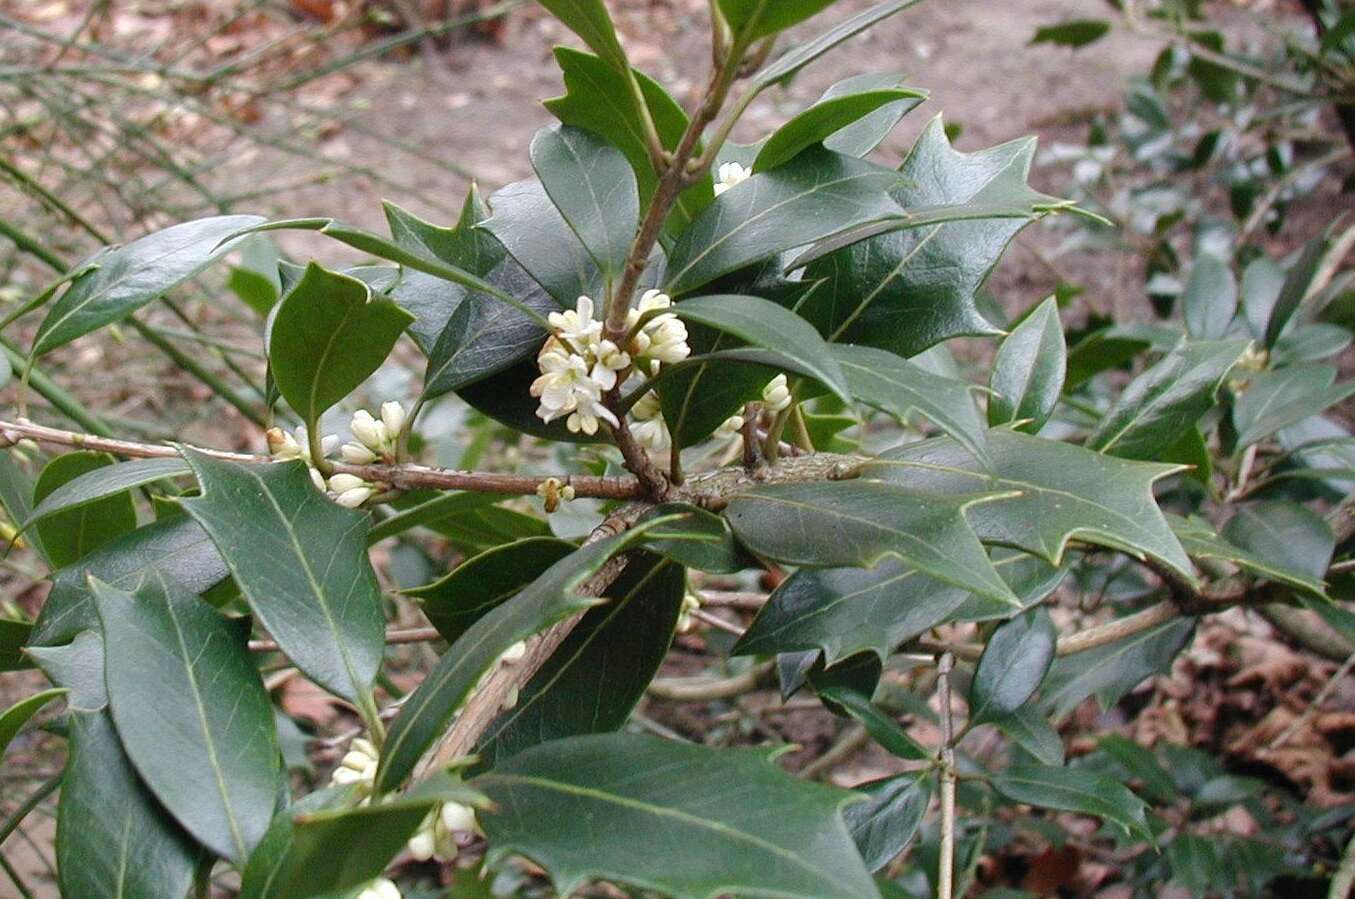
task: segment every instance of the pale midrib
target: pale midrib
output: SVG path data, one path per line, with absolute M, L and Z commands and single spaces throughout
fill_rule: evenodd
M 323 410 L 318 408 L 318 395 L 321 381 L 327 373 L 327 365 L 337 340 L 348 326 L 353 315 L 367 304 L 365 300 L 348 305 L 338 324 L 331 330 L 314 371 L 308 393 L 309 417 L 308 427 L 312 430 L 319 426 L 318 418 Z
M 613 237 L 608 226 L 610 217 L 605 214 L 600 200 L 594 188 L 592 172 L 586 167 L 569 140 L 560 135 L 561 143 L 580 173 L 580 179 L 583 183 L 594 210 L 606 236 L 607 249 L 611 248 Z M 585 243 L 580 229 L 569 223 L 598 267 L 610 273 L 612 266 L 612 260 L 599 259 L 594 250 Z

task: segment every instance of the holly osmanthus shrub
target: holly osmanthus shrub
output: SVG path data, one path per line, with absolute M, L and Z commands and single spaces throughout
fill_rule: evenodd
M 1315 616 L 1337 641 L 1355 637 L 1350 612 L 1330 596 L 1328 571 L 1343 569 L 1353 522 L 1329 448 L 1289 439 L 1353 392 L 1332 367 L 1283 349 L 1315 317 L 1340 241 L 1328 240 L 1282 269 L 1263 315 L 1220 292 L 1207 339 L 1169 320 L 1143 332 L 1091 334 L 1069 348 L 1053 297 L 1010 321 L 978 292 L 1013 237 L 1036 218 L 1079 210 L 1029 187 L 1030 139 L 962 154 L 933 118 L 896 169 L 871 160 L 898 122 L 927 97 L 895 75 L 861 74 L 841 82 L 755 145 L 732 143 L 733 126 L 756 98 L 913 0 L 878 3 L 780 51 L 779 36 L 833 6 L 832 0 L 714 0 L 710 83 L 691 110 L 630 64 L 601 0 L 541 0 L 589 49 L 557 49 L 565 90 L 529 149 L 535 177 L 483 198 L 472 190 L 455 225 L 435 225 L 388 205 L 389 237 L 323 220 L 224 215 L 159 230 L 69 269 L 4 323 L 40 311 L 7 441 L 0 497 L 21 538 L 50 570 L 51 589 L 36 619 L 0 621 L 5 668 L 38 667 L 53 684 L 0 717 L 3 739 L 59 698 L 67 764 L 24 807 L 59 789 L 56 872 L 64 896 L 394 897 L 449 877 L 460 895 L 573 893 L 597 883 L 671 897 L 963 895 L 982 852 L 1074 816 L 1103 822 L 1095 836 L 1139 882 L 1181 881 L 1201 858 L 1226 865 L 1205 827 L 1172 805 L 1188 791 L 1150 750 L 1116 735 L 1070 762 L 1060 730 L 1087 699 L 1109 707 L 1188 648 L 1199 618 L 1238 606 Z M 268 366 L 264 402 L 222 394 L 259 424 L 254 453 L 126 440 L 59 398 L 40 366 L 45 354 L 112 324 L 279 230 L 314 231 L 358 251 L 369 263 L 345 270 L 277 262 L 275 296 L 255 305 Z M 810 695 L 893 758 L 898 773 L 845 790 L 789 775 L 776 761 L 778 746 L 711 748 L 631 717 L 639 700 L 725 701 L 778 680 L 783 696 Z M 279 668 L 307 679 L 352 712 L 350 731 L 321 735 L 339 762 L 319 784 L 296 776 L 294 725 L 274 707 Z M 422 353 L 422 390 L 360 410 L 354 397 L 407 337 Z M 451 547 L 451 569 L 390 590 L 368 555 L 376 547 Z M 1063 633 L 1055 596 L 1116 581 L 1112 613 Z M 724 657 L 730 678 L 654 680 L 679 634 L 684 651 Z M 944 345 L 958 337 L 997 345 L 984 388 L 962 377 Z M 404 694 L 384 672 L 411 641 L 439 648 L 436 663 Z M 1347 824 L 1310 818 L 1284 832 L 1294 858 Z M 30 388 L 84 427 L 43 426 L 26 416 Z M 1221 874 L 1263 885 L 1292 862 Z M 498 468 L 478 465 L 488 443 L 511 440 Z M 34 444 L 58 452 L 29 480 Z M 439 414 L 464 426 L 420 433 Z

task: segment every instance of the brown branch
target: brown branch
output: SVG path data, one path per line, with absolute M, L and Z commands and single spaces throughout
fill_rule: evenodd
M 433 627 L 424 628 L 396 629 L 388 629 L 385 634 L 385 645 L 396 645 L 431 642 L 443 639 L 441 634 Z M 280 651 L 279 645 L 274 640 L 249 640 L 248 645 L 249 651 L 262 653 Z

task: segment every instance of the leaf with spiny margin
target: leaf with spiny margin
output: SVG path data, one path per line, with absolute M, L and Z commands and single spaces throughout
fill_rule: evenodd
M 494 803 L 494 809 L 479 816 L 491 846 L 489 860 L 492 865 L 510 853 L 521 853 L 547 869 L 559 895 L 569 895 L 589 878 L 613 880 L 680 899 L 703 899 L 724 894 L 780 896 L 789 899 L 863 899 L 880 896 L 853 844 L 839 812 L 851 795 L 830 787 L 797 780 L 769 762 L 766 751 L 713 749 L 640 735 L 612 734 L 568 738 L 529 749 L 470 782 Z
M 555 301 L 560 307 L 573 309 L 579 296 L 589 296 L 600 304 L 604 293 L 604 279 L 584 244 L 566 222 L 539 180 L 531 179 L 511 184 L 494 193 L 489 200 L 493 215 L 476 226 L 495 237 L 507 251 Z
M 1109 709 L 1122 697 L 1146 678 L 1167 671 L 1176 655 L 1184 648 L 1194 631 L 1195 621 L 1190 618 L 1174 618 L 1126 638 L 1072 655 L 1057 658 L 1047 674 L 1038 703 L 1039 707 L 1058 719 L 1064 719 L 1085 699 L 1094 695 L 1102 709 Z
M 433 808 L 444 801 L 482 807 L 484 798 L 443 771 L 415 784 L 409 791 L 382 802 L 353 806 L 351 793 L 344 791 L 310 793 L 291 808 L 280 811 L 242 873 L 240 899 L 305 899 L 317 896 L 350 898 L 356 889 L 378 877 L 403 848 Z
M 914 214 L 926 207 L 938 214 L 946 207 L 971 205 L 986 206 L 997 199 L 1008 214 L 1023 204 L 1029 214 L 917 226 L 917 219 L 894 222 L 899 228 L 838 250 L 808 266 L 804 275 L 809 280 L 827 279 L 827 283 L 800 312 L 832 341 L 870 345 L 910 357 L 949 337 L 993 335 L 1000 333 L 977 309 L 975 295 L 1017 233 L 1039 214 L 1035 206 L 1051 200 L 1029 189 L 1026 180 L 1036 144 L 1027 138 L 969 154 L 952 149 L 939 116 L 924 129 L 899 171 L 900 183 L 891 193 L 898 205 Z
M 968 697 L 970 726 L 991 722 L 996 718 L 1014 713 L 1019 710 L 1040 686 L 1054 658 L 1058 633 L 1048 612 L 1043 606 L 1037 606 L 999 626 L 988 640 L 977 664 Z
M 552 537 L 533 537 L 494 547 L 461 563 L 440 580 L 403 592 L 417 601 L 424 614 L 445 640 L 453 644 L 480 618 L 527 587 L 549 567 L 577 550 L 574 544 Z
M 733 32 L 746 41 L 751 41 L 786 29 L 814 15 L 833 4 L 836 0 L 740 0 L 718 0 L 720 11 Z
M 67 689 L 58 687 L 40 692 L 27 697 L 0 713 L 0 760 L 4 756 L 9 744 L 27 722 L 46 705 L 67 693 Z
M 1037 765 L 1015 765 L 991 777 L 991 783 L 998 792 L 1013 802 L 1095 816 L 1116 824 L 1128 834 L 1149 841 L 1152 835 L 1146 820 L 1146 807 L 1142 800 L 1121 783 L 1106 776 L 1078 769 Z
M 476 747 L 480 768 L 492 768 L 503 760 L 542 743 L 571 736 L 620 730 L 662 662 L 670 646 L 686 592 L 686 579 L 683 567 L 653 552 L 636 552 L 616 581 L 602 594 L 607 603 L 591 609 L 535 675 L 520 690 L 517 703 L 489 725 Z
M 772 134 L 761 146 L 752 167 L 755 172 L 767 171 L 789 161 L 801 152 L 818 143 L 828 147 L 828 138 L 845 128 L 886 106 L 910 99 L 919 102 L 926 97 L 925 92 L 899 87 L 881 87 L 852 93 L 840 93 L 822 99 L 798 114 Z M 851 153 L 847 155 L 859 157 L 865 153 Z
M 606 282 L 615 281 L 621 273 L 639 225 L 640 206 L 636 179 L 624 155 L 592 132 L 568 125 L 539 129 L 531 143 L 530 155 L 533 168 L 554 206 L 590 255 Z
M 619 41 L 613 24 L 602 0 L 540 0 L 542 6 L 574 32 L 604 61 L 617 71 L 625 73 L 629 68 L 627 57 Z
M 988 385 L 993 392 L 988 403 L 988 423 L 994 426 L 1012 423 L 1018 431 L 1037 434 L 1053 412 L 1061 394 L 1066 374 L 1067 352 L 1064 334 L 1060 323 L 1056 299 L 1051 296 L 1037 307 L 1003 339 L 994 360 Z
M 922 103 L 930 94 L 924 89 L 907 88 L 907 97 L 883 105 L 866 115 L 834 132 L 822 141 L 826 149 L 856 157 L 864 157 L 886 139 L 903 116 Z M 905 89 L 904 78 L 898 75 L 871 73 L 849 77 L 830 86 L 816 103 L 821 103 L 851 94 L 884 89 Z
M 632 95 L 623 72 L 612 68 L 596 56 L 566 47 L 555 47 L 554 54 L 562 73 L 567 93 L 542 104 L 564 124 L 587 129 L 601 136 L 625 155 L 636 177 L 642 206 L 648 206 L 658 182 L 643 131 L 630 99 Z M 676 149 L 689 124 L 688 116 L 682 108 L 659 84 L 640 72 L 634 71 L 662 144 L 669 151 Z M 714 198 L 712 176 L 708 172 L 680 194 L 665 224 L 665 233 L 679 233 Z
M 244 634 L 199 598 L 163 581 L 150 581 L 133 595 L 92 579 L 91 587 L 102 623 L 105 646 L 116 646 L 118 651 L 105 653 L 105 674 L 111 712 L 126 751 L 146 785 L 192 836 L 216 853 L 241 864 L 269 828 L 282 770 L 271 704 L 244 640 Z
M 1336 546 L 1336 537 L 1324 517 L 1311 509 L 1297 503 L 1285 500 L 1266 500 L 1242 505 L 1222 527 L 1223 538 L 1275 570 L 1289 572 L 1291 580 L 1301 578 L 1313 582 L 1321 583 L 1326 574 Z
M 197 594 L 202 594 L 228 577 L 230 572 L 208 535 L 198 523 L 184 515 L 157 521 L 131 532 L 95 551 L 75 565 L 59 570 L 53 578 L 53 586 L 34 625 L 29 646 L 51 646 L 68 642 L 83 630 L 99 627 L 99 619 L 89 594 L 88 580 L 90 576 L 124 590 L 135 590 L 145 578 L 162 576 Z
M 803 651 L 822 652 L 827 666 L 866 651 L 874 652 L 882 662 L 901 645 L 936 626 L 952 620 L 966 620 L 963 611 L 979 602 L 1004 618 L 1015 611 L 1009 602 L 975 597 L 967 591 L 929 578 L 899 560 L 885 559 L 872 568 L 799 569 L 779 585 L 731 652 L 735 655 L 770 655 Z M 992 563 L 1024 605 L 1043 599 L 1061 581 L 1063 573 L 1028 555 L 1006 551 Z
M 68 690 L 67 707 L 70 712 L 93 712 L 105 709 L 108 704 L 104 667 L 103 641 L 97 620 L 94 629 L 83 631 L 68 644 L 52 647 L 30 647 L 25 650 L 35 661 L 43 673 L 54 684 Z
M 856 400 L 886 412 L 903 424 L 913 412 L 923 415 L 964 446 L 985 465 L 990 464 L 986 446 L 985 429 L 972 399 L 973 386 L 963 381 L 932 373 L 921 366 L 887 351 L 874 348 L 834 344 L 831 350 L 846 377 L 851 394 Z
M 191 470 L 180 458 L 148 458 L 97 467 L 73 478 L 54 489 L 42 499 L 22 525 L 25 530 L 37 522 L 56 513 L 80 507 L 124 493 L 129 490 L 165 479 L 189 474 Z
M 354 703 L 367 694 L 382 660 L 385 642 L 380 595 L 367 552 L 365 539 L 369 516 L 336 505 L 315 489 L 302 463 L 245 464 L 223 461 L 184 447 L 181 452 L 193 468 L 203 495 L 183 500 L 183 505 L 210 535 L 257 618 L 297 667 L 326 689 Z
M 271 326 L 268 350 L 271 375 L 280 393 L 308 426 L 314 430 L 320 415 L 353 391 L 383 363 L 404 330 L 415 317 L 388 298 L 373 298 L 371 289 L 362 281 L 310 264 L 302 277 L 281 300 Z
M 1184 340 L 1161 360 L 1133 380 L 1125 389 L 1086 441 L 1087 448 L 1129 459 L 1152 459 L 1176 444 L 1215 403 L 1215 397 L 1220 385 L 1250 346 L 1250 340 L 1222 341 Z
M 930 803 L 931 795 L 928 772 L 910 772 L 858 785 L 855 790 L 866 795 L 868 800 L 847 805 L 842 812 L 845 822 L 868 869 L 873 872 L 881 869 L 900 854 L 914 838 Z
M 682 232 L 672 249 L 664 279 L 667 291 L 674 295 L 689 293 L 722 276 L 795 247 L 813 243 L 850 228 L 897 214 L 901 211 L 887 191 L 901 179 L 897 172 L 821 148 L 812 148 L 773 170 L 755 175 L 721 195 Z
M 1193 516 L 1187 519 L 1168 514 L 1168 520 L 1186 552 L 1193 558 L 1225 561 L 1261 578 L 1283 584 L 1320 598 L 1326 598 L 1326 587 L 1323 577 L 1326 567 L 1325 561 L 1316 577 L 1308 570 L 1278 564 L 1232 543 L 1216 533 L 1207 520 Z M 1262 515 L 1257 517 L 1262 521 L 1268 520 Z M 1248 512 L 1244 508 L 1238 515 Z
M 137 524 L 136 508 L 129 492 L 125 488 L 97 501 L 53 514 L 37 525 L 38 534 L 52 565 L 57 568 L 73 565 L 93 552 L 133 531 Z M 88 451 L 75 451 L 54 457 L 43 469 L 36 482 L 33 497 L 39 508 L 52 495 L 67 485 L 91 473 L 99 472 L 114 466 L 114 459 L 107 454 Z
M 724 513 L 734 531 L 752 552 L 787 565 L 872 567 L 886 557 L 898 557 L 933 578 L 976 593 L 1016 605 L 1018 601 L 994 568 L 965 519 L 965 511 L 1012 495 L 1008 487 L 954 497 L 922 492 L 878 481 L 858 480 L 776 484 L 759 487 L 735 496 Z
M 774 61 L 761 69 L 752 77 L 750 89 L 758 92 L 793 75 L 808 64 L 852 37 L 870 28 L 889 17 L 920 2 L 920 0 L 887 0 L 849 18 L 807 42 L 784 53 Z
M 1192 583 L 1195 577 L 1190 562 L 1157 506 L 1152 490 L 1153 482 L 1180 470 L 1180 466 L 1122 460 L 1069 444 L 995 428 L 988 433 L 988 447 L 994 463 L 993 473 L 982 471 L 966 450 L 950 438 L 939 438 L 892 449 L 864 467 L 862 477 L 878 478 L 932 494 L 970 495 L 981 490 L 1006 494 L 1004 498 L 972 506 L 966 514 L 981 540 L 1017 547 L 1059 565 L 1069 541 L 1075 539 L 1158 560 Z
M 238 244 L 233 238 L 243 229 L 264 221 L 263 217 L 252 215 L 232 215 L 206 218 L 176 225 L 147 235 L 102 255 L 97 267 L 75 280 L 54 303 L 35 335 L 30 356 L 36 358 L 83 335 L 121 319 L 192 277 L 229 253 Z
M 1355 394 L 1355 380 L 1336 384 L 1337 368 L 1325 365 L 1297 365 L 1281 369 L 1257 373 L 1233 403 L 1232 418 L 1236 432 L 1235 451 L 1239 452 L 1276 432 L 1320 413 Z
M 616 536 L 588 544 L 555 563 L 518 594 L 485 614 L 469 627 L 449 649 L 406 702 L 390 727 L 376 776 L 376 789 L 386 792 L 397 787 L 411 774 L 421 757 L 439 737 L 486 671 L 491 670 L 505 650 L 565 617 L 605 602 L 597 597 L 579 595 L 578 589 L 614 556 L 638 544 L 652 527 L 665 519 L 655 519 Z

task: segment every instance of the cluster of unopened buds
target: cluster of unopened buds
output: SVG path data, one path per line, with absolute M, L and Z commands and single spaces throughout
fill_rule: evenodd
M 396 462 L 398 441 L 407 414 L 399 402 L 389 401 L 382 404 L 379 420 L 363 409 L 355 413 L 350 421 L 350 431 L 354 439 L 341 445 L 337 435 L 325 435 L 320 442 L 320 451 L 326 459 L 337 450 L 345 463 L 356 465 Z M 310 476 L 317 489 L 329 495 L 336 503 L 347 508 L 357 508 L 379 493 L 379 487 L 358 476 L 346 473 L 337 473 L 326 479 L 321 473 L 312 457 L 309 436 L 305 426 L 299 426 L 293 434 L 276 427 L 269 429 L 266 434 L 270 454 L 278 461 L 301 460 L 308 466 Z
M 762 390 L 762 405 L 765 410 L 774 414 L 783 412 L 790 407 L 793 400 L 786 376 L 778 373 Z M 744 423 L 744 413 L 741 409 L 737 414 L 731 416 L 717 428 L 712 437 L 717 443 L 724 444 L 732 449 L 742 447 L 742 430 Z
M 572 433 L 596 434 L 601 421 L 618 428 L 619 420 L 605 402 L 605 395 L 635 373 L 653 377 L 662 365 L 681 361 L 690 354 L 686 325 L 673 313 L 667 312 L 672 300 L 658 290 L 646 291 L 636 308 L 629 309 L 625 347 L 603 336 L 603 323 L 594 317 L 595 305 L 590 297 L 580 296 L 575 309 L 550 314 L 547 319 L 552 332 L 537 356 L 540 375 L 531 385 L 530 394 L 539 400 L 537 415 L 546 423 L 563 417 Z
M 407 849 L 413 858 L 422 862 L 434 859 L 444 863 L 454 861 L 459 851 L 458 834 L 480 833 L 474 810 L 470 807 L 456 802 L 444 802 L 429 813 L 413 836 L 408 840 Z

